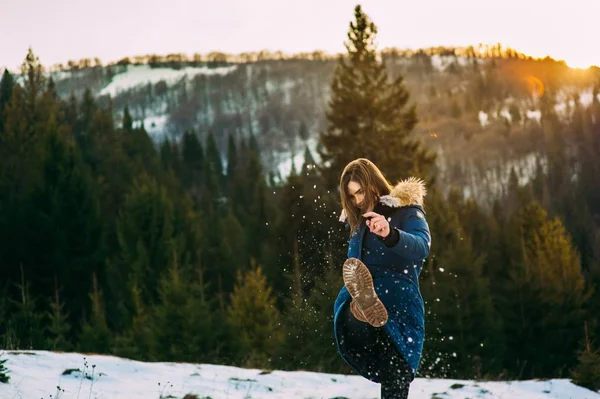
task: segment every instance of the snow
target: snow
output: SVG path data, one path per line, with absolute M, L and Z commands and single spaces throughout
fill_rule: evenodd
M 48 73 L 48 76 L 51 76 L 56 82 L 73 77 L 73 73 L 70 71 L 56 71 Z
M 478 116 L 481 126 L 484 127 L 489 123 L 488 120 L 488 114 L 483 111 L 479 111 Z
M 277 164 L 276 169 L 281 177 L 284 179 L 288 177 L 291 173 L 293 163 L 296 172 L 300 172 L 305 162 L 304 156 L 305 154 L 304 148 L 300 148 L 295 154 L 290 151 L 283 152 L 278 155 L 279 162 Z M 315 161 L 319 163 L 320 159 L 317 149 L 318 143 L 318 138 L 312 137 L 305 141 Z
M 559 92 L 556 97 L 557 104 L 554 106 L 555 110 L 560 116 L 565 117 L 570 117 L 572 112 L 576 104 L 572 97 L 576 94 L 579 98 L 579 103 L 583 108 L 588 107 L 592 104 L 594 97 L 592 88 L 590 88 L 583 90 L 570 90 L 567 88 Z M 596 98 L 600 101 L 600 94 L 598 94 Z
M 527 118 L 531 119 L 535 119 L 538 122 L 542 121 L 541 120 L 541 111 L 539 110 L 527 110 L 526 112 Z
M 434 69 L 438 71 L 444 71 L 447 64 L 446 60 L 441 56 L 437 55 L 433 55 L 432 57 L 431 55 L 431 63 Z
M 166 127 L 168 120 L 168 115 L 152 115 L 146 117 L 143 121 L 144 128 L 153 141 L 159 143 L 163 141 L 167 136 L 167 131 Z M 141 122 L 134 123 L 134 127 L 139 127 Z
M 503 108 L 500 112 L 500 116 L 506 119 L 510 122 L 512 122 L 512 116 L 506 108 Z
M 444 72 L 448 66 L 456 62 L 463 67 L 470 65 L 475 59 L 463 56 L 445 55 L 431 55 L 431 62 L 434 69 L 441 72 Z M 482 59 L 476 59 L 477 64 L 483 64 L 484 60 Z
M 166 398 L 181 399 L 187 394 L 193 394 L 201 398 L 209 397 L 213 399 L 254 399 L 323 398 L 344 397 L 350 399 L 368 399 L 379 398 L 379 385 L 355 375 L 344 375 L 299 371 L 265 371 L 257 369 L 245 369 L 221 365 L 176 363 L 147 363 L 110 356 L 73 353 L 58 353 L 43 351 L 7 352 L 1 358 L 8 358 L 6 365 L 9 370 L 10 380 L 8 384 L 0 384 L 0 399 L 58 398 L 63 399 L 103 399 L 124 398 L 133 399 Z M 410 399 L 430 399 L 434 397 L 449 399 L 477 398 L 490 399 L 526 398 L 531 399 L 600 399 L 600 394 L 575 385 L 567 379 L 536 380 L 503 382 L 489 382 L 470 380 L 436 379 L 418 378 L 411 384 Z M 85 372 L 74 371 L 67 375 L 62 374 L 69 369 L 78 369 Z
M 225 75 L 234 71 L 237 67 L 236 65 L 224 67 L 211 68 L 205 67 L 187 67 L 179 69 L 165 68 L 167 67 L 152 68 L 148 65 L 136 65 L 132 66 L 128 66 L 127 72 L 116 75 L 108 85 L 101 90 L 100 95 L 110 94 L 112 98 L 119 92 L 150 83 L 154 84 L 163 80 L 168 84 L 172 84 L 183 78 L 189 78 L 199 74 L 208 75 Z
M 585 107 L 590 106 L 592 103 L 594 98 L 593 91 L 592 89 L 588 89 L 580 92 L 580 103 Z M 600 95 L 599 93 L 596 97 L 597 100 L 600 101 Z
M 511 122 L 512 120 L 512 116 L 507 109 L 503 108 L 499 113 L 493 113 L 492 116 L 495 119 L 504 118 Z M 533 119 L 540 123 L 541 117 L 541 110 L 526 110 L 526 117 L 529 119 Z M 490 123 L 489 118 L 491 117 L 487 113 L 483 111 L 479 111 L 478 116 L 479 121 L 481 126 L 484 127 Z

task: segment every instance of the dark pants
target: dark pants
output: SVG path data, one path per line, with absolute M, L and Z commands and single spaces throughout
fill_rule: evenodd
M 385 330 L 381 328 L 375 328 L 368 324 L 357 320 L 351 313 L 349 303 L 342 308 L 339 320 L 340 345 L 347 356 L 352 359 L 354 364 L 358 364 L 365 377 L 381 383 L 381 399 L 407 399 L 410 384 L 414 378 L 412 371 Z

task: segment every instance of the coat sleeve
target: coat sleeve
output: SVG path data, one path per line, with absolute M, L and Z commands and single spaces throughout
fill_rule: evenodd
M 410 260 L 421 260 L 428 257 L 431 244 L 431 238 L 429 228 L 423 211 L 417 207 L 409 207 L 411 208 L 402 209 L 396 217 L 393 217 L 391 222 L 392 228 L 396 229 L 399 235 L 398 242 L 389 248 L 401 256 Z

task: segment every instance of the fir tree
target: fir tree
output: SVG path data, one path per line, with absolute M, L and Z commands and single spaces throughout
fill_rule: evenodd
M 184 260 L 183 236 L 181 231 L 175 231 L 175 219 L 174 204 L 167 192 L 155 179 L 144 176 L 136 181 L 125 199 L 116 222 L 116 232 L 118 240 L 118 251 L 115 259 L 110 265 L 114 278 L 112 278 L 116 293 L 132 292 L 130 287 L 135 283 L 140 290 L 141 300 L 144 305 L 151 305 L 157 300 L 160 277 L 170 267 L 175 255 L 180 263 Z M 134 310 L 133 298 L 128 296 L 124 302 L 130 311 Z
M 102 295 L 95 273 L 93 276 L 93 287 L 89 296 L 91 303 L 91 317 L 89 321 L 85 321 L 79 339 L 79 350 L 87 352 L 104 353 L 110 353 L 112 346 L 112 335 L 107 325 L 104 304 Z
M 36 123 L 43 122 L 39 119 L 36 107 L 46 86 L 46 79 L 44 74 L 43 67 L 38 57 L 33 52 L 30 47 L 26 56 L 21 66 L 21 74 L 23 79 L 24 99 L 24 103 L 28 116 L 29 128 L 33 130 Z
M 303 121 L 301 121 L 298 132 L 298 135 L 301 141 L 305 143 L 308 139 L 309 137 L 309 133 L 308 128 L 305 122 Z
M 22 64 L 23 85 L 15 85 L 9 103 L 4 105 L 5 117 L 3 127 L 3 133 L 0 137 L 0 190 L 6 199 L 23 200 L 40 181 L 40 164 L 44 158 L 44 135 L 47 130 L 46 122 L 53 121 L 56 126 L 56 117 L 50 108 L 42 105 L 42 98 L 41 94 L 44 88 L 44 79 L 41 66 L 36 56 L 30 50 L 28 57 Z
M 437 190 L 432 190 L 429 194 L 428 221 L 432 234 L 432 242 L 436 243 L 422 273 L 421 289 L 425 302 L 426 310 L 427 340 L 425 344 L 422 365 L 423 373 L 428 376 L 463 378 L 470 378 L 474 375 L 479 378 L 489 375 L 496 375 L 501 371 L 503 359 L 504 345 L 503 332 L 493 305 L 489 281 L 483 270 L 485 255 L 475 253 L 471 239 L 462 229 L 458 216 L 463 205 L 461 200 L 452 197 L 458 195 L 454 193 L 445 200 Z
M 304 294 L 308 294 L 316 282 L 322 279 L 326 270 L 325 265 L 331 256 L 339 264 L 343 263 L 346 235 L 336 215 L 339 210 L 339 206 L 337 198 L 327 192 L 320 170 L 312 166 L 313 158 L 308 148 L 305 154 L 305 163 L 302 167 L 300 176 L 293 171 L 286 184 L 278 194 L 280 208 L 286 210 L 280 217 L 277 226 L 280 238 L 282 263 L 288 267 L 279 271 L 278 285 L 283 292 L 287 292 L 290 285 L 288 281 L 293 272 L 294 286 L 301 287 Z M 287 271 L 287 276 L 280 273 Z
M 23 268 L 21 266 L 21 282 L 18 286 L 20 296 L 19 300 L 11 300 L 15 309 L 8 321 L 7 333 L 5 337 L 6 343 L 15 348 L 26 349 L 31 349 L 43 347 L 44 343 L 44 324 L 43 315 L 39 311 L 36 297 L 31 294 L 30 284 L 26 281 Z
M 155 358 L 176 361 L 208 361 L 213 354 L 219 350 L 216 339 L 219 333 L 219 328 L 213 320 L 209 305 L 204 299 L 202 293 L 203 287 L 196 281 L 184 278 L 179 269 L 177 263 L 173 262 L 171 268 L 161 277 L 160 286 L 160 299 L 154 310 L 152 322 L 152 329 L 154 340 Z
M 125 132 L 131 132 L 133 129 L 133 120 L 129 111 L 128 105 L 127 107 L 126 105 L 124 109 L 122 127 Z
M 78 119 L 79 123 L 73 127 L 75 137 L 89 135 L 91 131 L 92 123 L 98 109 L 98 107 L 94 99 L 91 89 L 87 88 L 84 92 L 78 112 L 80 119 Z
M 181 157 L 177 143 L 173 142 L 169 139 L 165 139 L 161 144 L 160 149 L 160 157 L 164 170 L 172 172 L 175 178 L 180 182 L 183 175 L 183 166 Z
M 0 81 L 0 135 L 3 131 L 4 125 L 6 118 L 6 109 L 10 102 L 12 94 L 14 83 L 14 79 L 11 73 L 6 68 Z
M 73 132 L 77 124 L 78 112 L 78 105 L 77 100 L 73 92 L 71 92 L 68 101 L 63 104 L 65 119 L 66 123 L 70 126 Z
M 587 326 L 587 322 L 585 325 L 585 333 L 584 348 L 578 352 L 578 365 L 570 372 L 574 383 L 585 387 L 593 391 L 597 391 L 600 390 L 600 348 L 593 347 L 588 335 Z
M 49 349 L 66 351 L 72 348 L 71 344 L 69 341 L 70 332 L 71 328 L 68 320 L 68 316 L 65 312 L 64 308 L 65 306 L 59 295 L 59 290 L 55 279 L 55 293 L 54 298 L 50 305 L 50 310 L 47 314 L 50 321 L 48 332 L 50 336 L 48 344 Z
M 236 270 L 244 270 L 248 264 L 248 252 L 247 248 L 248 236 L 245 232 L 243 227 L 236 217 L 232 210 L 228 207 L 228 211 L 222 220 L 222 232 L 223 236 L 221 242 L 220 249 L 225 256 L 220 268 L 223 272 L 227 271 L 223 277 L 229 282 L 225 287 L 226 292 L 231 292 L 236 276 Z
M 193 131 L 186 131 L 183 136 L 181 147 L 181 154 L 183 169 L 182 180 L 183 186 L 191 192 L 193 197 L 198 201 L 202 196 L 202 192 L 204 188 L 205 170 L 205 157 L 202 145 L 197 136 Z
M 511 229 L 514 236 L 506 250 L 510 257 L 510 262 L 504 265 L 504 275 L 499 275 L 495 281 L 500 284 L 499 297 L 499 310 L 505 321 L 505 328 L 508 346 L 506 367 L 519 371 L 519 377 L 547 376 L 557 376 L 575 365 L 577 344 L 581 341 L 581 326 L 585 315 L 583 306 L 589 298 L 590 293 L 585 284 L 581 269 L 578 253 L 573 247 L 562 223 L 557 219 L 548 220 L 547 214 L 538 203 L 530 203 L 513 217 Z
M 308 294 L 294 293 L 286 303 L 286 308 L 283 318 L 286 336 L 284 344 L 278 352 L 278 361 L 284 369 L 295 370 L 299 368 L 304 368 L 321 372 L 344 373 L 349 371 L 347 367 L 339 358 L 332 334 L 333 314 L 331 307 L 340 288 L 343 284 L 339 270 L 331 264 L 327 264 L 322 278 L 316 283 Z
M 376 26 L 358 5 L 354 11 L 355 19 L 350 25 L 346 47 L 348 52 L 347 57 L 341 57 L 334 73 L 331 89 L 331 98 L 327 113 L 328 129 L 319 136 L 322 146 L 320 153 L 323 164 L 329 164 L 327 179 L 329 187 L 335 187 L 340 173 L 346 164 L 355 158 L 364 157 L 374 162 L 392 182 L 415 174 L 430 179 L 434 157 L 424 149 L 421 144 L 409 137 L 417 121 L 415 105 L 409 105 L 410 94 L 404 84 L 402 75 L 398 75 L 393 81 L 389 81 L 385 66 L 378 60 L 375 46 Z
M 124 333 L 116 338 L 115 343 L 115 351 L 118 355 L 129 358 L 133 358 L 147 361 L 156 359 L 157 352 L 155 344 L 157 343 L 154 337 L 152 327 L 152 319 L 147 313 L 145 305 L 142 302 L 139 288 L 135 282 L 131 286 L 131 294 L 134 304 L 134 311 L 131 323 L 129 327 Z
M 46 88 L 46 92 L 52 99 L 57 100 L 58 100 L 58 95 L 56 91 L 56 85 L 51 75 L 48 79 L 48 80 Z
M 271 203 L 271 196 L 268 195 L 268 189 L 260 158 L 260 153 L 256 139 L 252 136 L 250 139 L 250 145 L 246 170 L 243 176 L 251 190 L 248 194 L 250 194 L 249 202 L 246 207 L 248 214 L 245 225 L 247 229 L 248 245 L 248 249 L 250 256 L 265 267 L 270 267 L 270 259 L 268 253 L 271 241 L 271 226 L 275 221 L 275 211 Z
M 244 352 L 247 353 L 244 365 L 252 367 L 269 367 L 269 360 L 282 343 L 284 338 L 281 326 L 280 314 L 275 305 L 275 299 L 260 266 L 256 266 L 246 273 L 238 272 L 237 283 L 232 294 L 227 312 L 229 322 L 237 333 Z
M 31 279 L 37 292 L 45 297 L 55 297 L 54 282 L 56 278 L 63 285 L 61 295 L 64 300 L 65 312 L 70 315 L 68 322 L 75 325 L 76 319 L 86 307 L 86 293 L 90 291 L 91 271 L 99 271 L 102 267 L 102 260 L 105 253 L 103 223 L 93 181 L 88 169 L 83 163 L 77 148 L 57 128 L 48 134 L 45 149 L 46 157 L 41 167 L 43 182 L 31 194 L 31 204 L 33 208 L 29 211 L 28 220 L 37 227 L 27 231 L 27 241 L 38 249 L 29 257 L 31 271 L 36 277 Z

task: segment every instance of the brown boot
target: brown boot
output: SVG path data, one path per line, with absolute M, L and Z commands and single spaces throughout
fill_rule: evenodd
M 343 279 L 345 285 L 353 299 L 351 303 L 351 311 L 352 309 L 352 303 L 356 302 L 355 306 L 362 311 L 362 315 L 370 325 L 376 327 L 381 327 L 387 322 L 388 314 L 383 304 L 379 299 L 375 291 L 372 277 L 367 267 L 359 259 L 353 258 L 348 258 L 344 264 L 343 269 Z M 360 320 L 356 315 L 354 311 L 353 312 L 356 318 Z
M 353 316 L 359 321 L 363 322 L 368 323 L 368 322 L 364 314 L 360 308 L 354 300 L 351 300 L 350 305 L 350 310 Z

